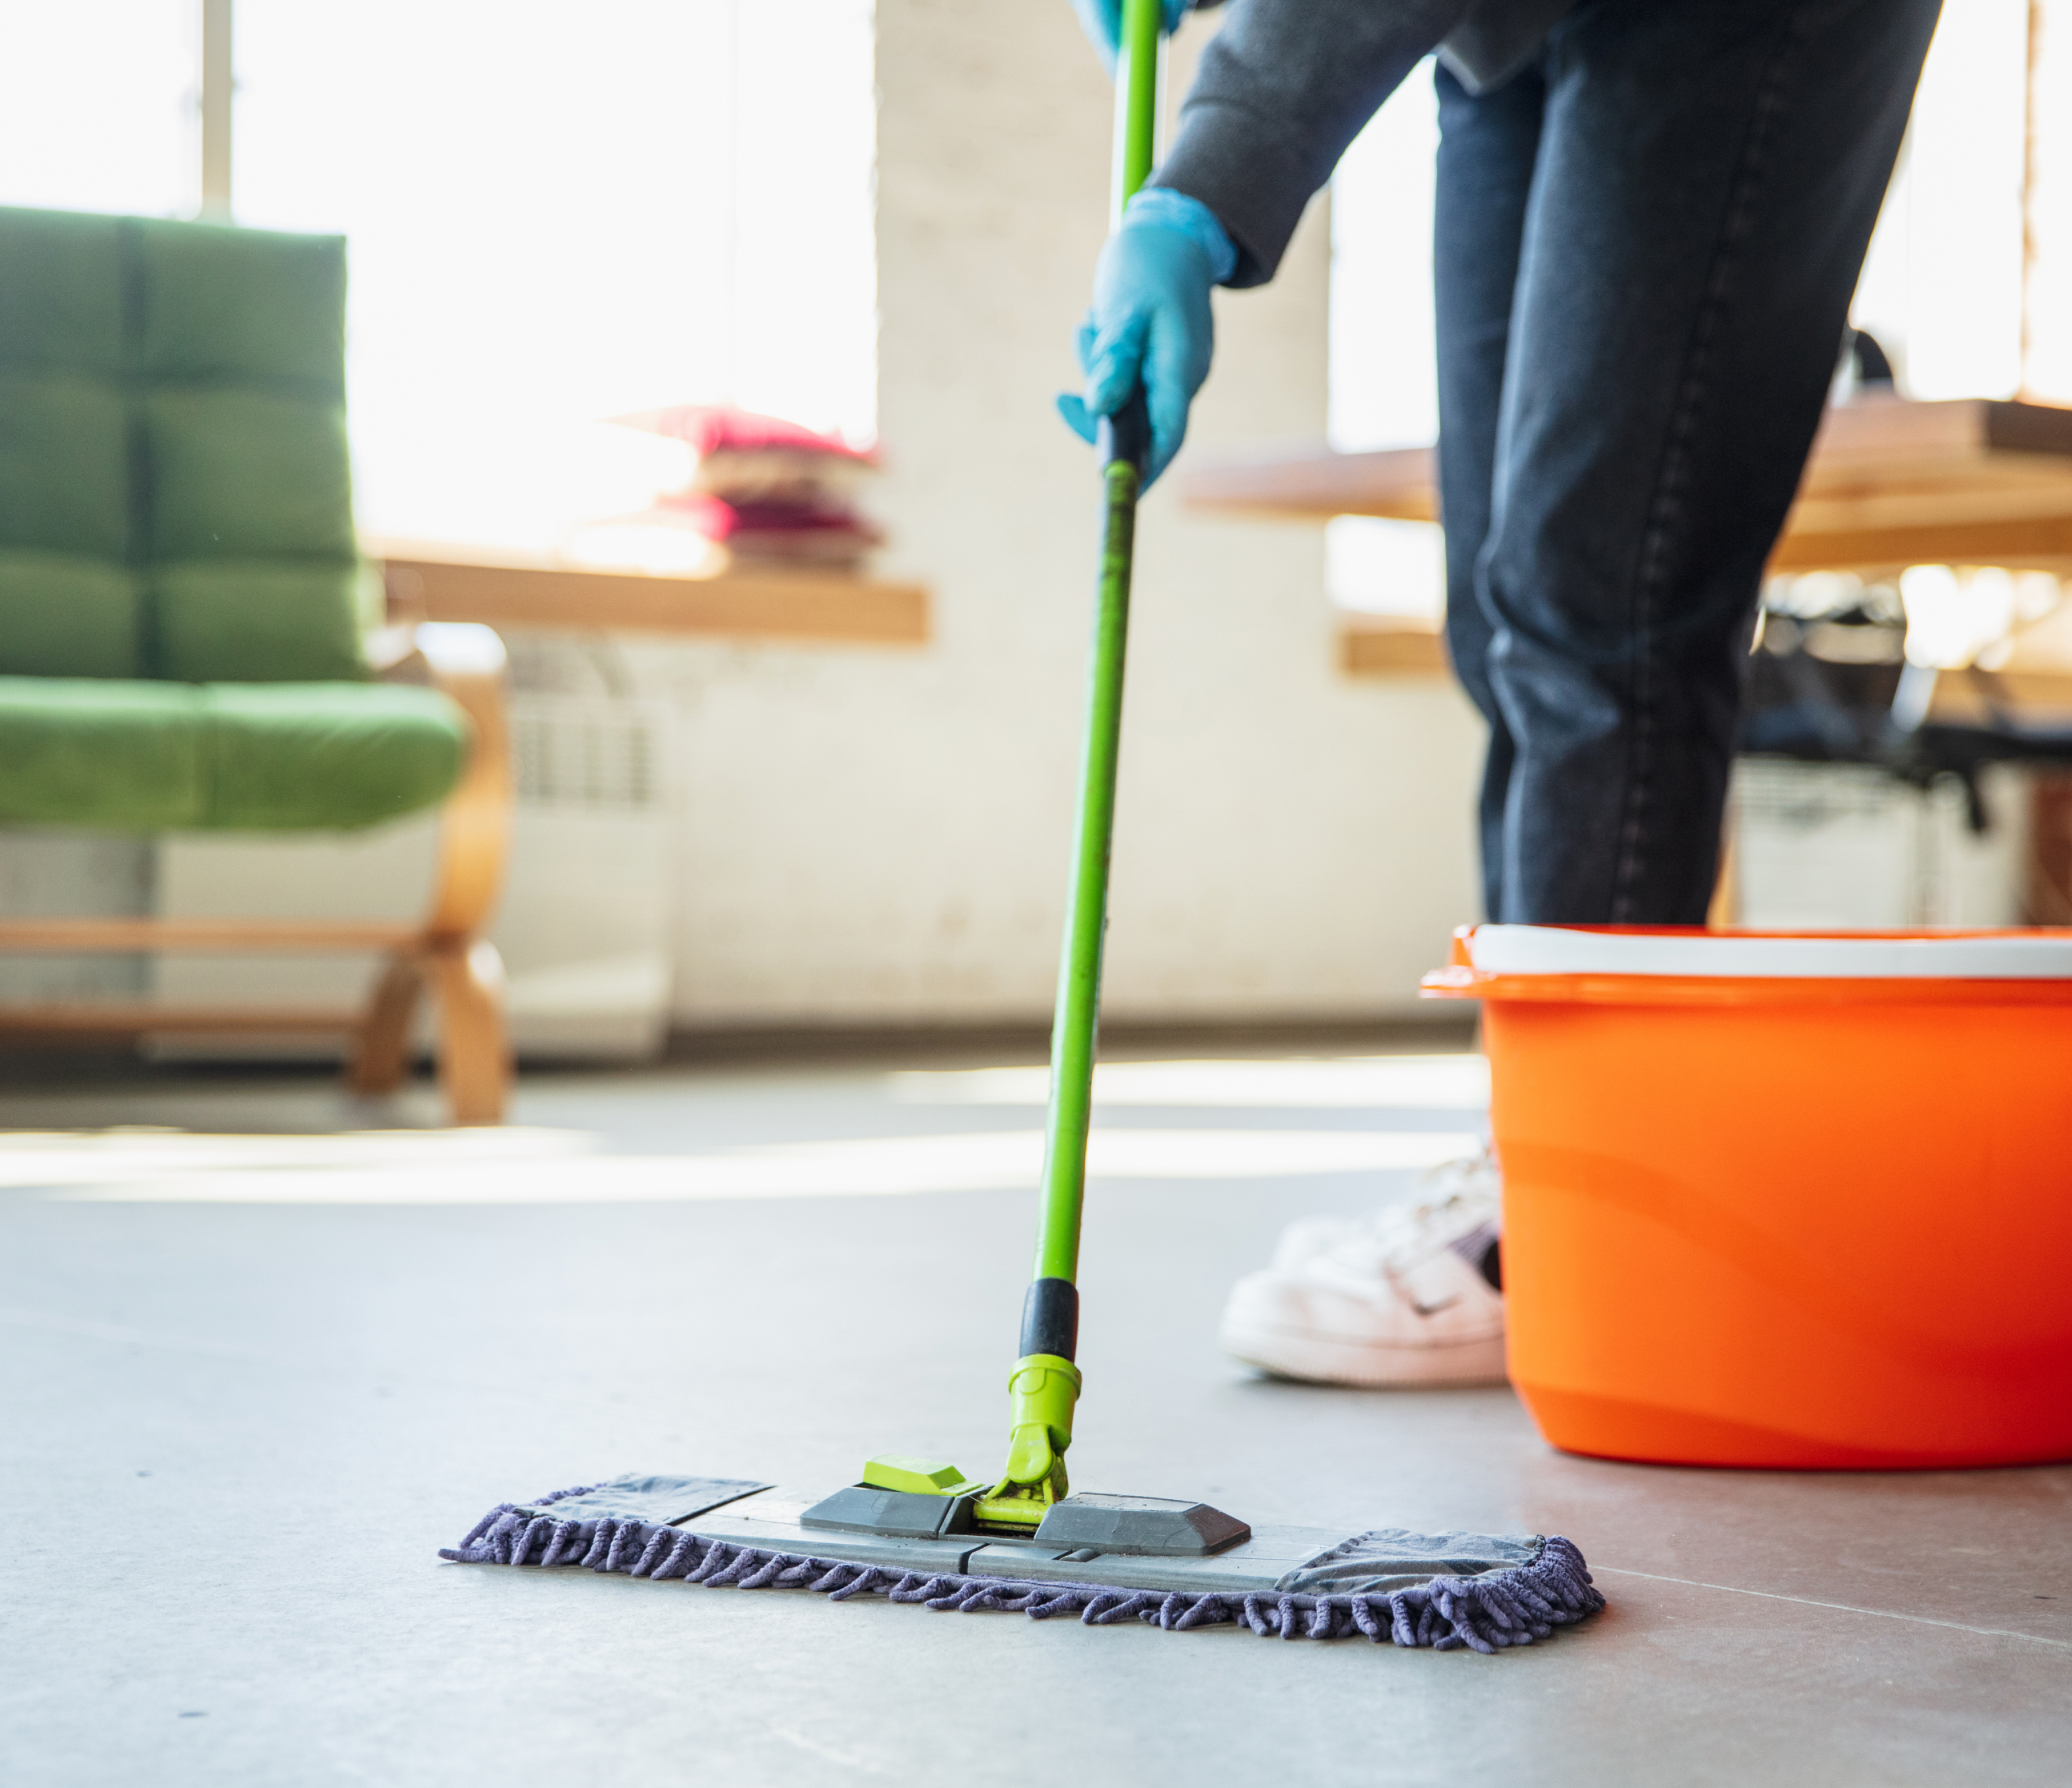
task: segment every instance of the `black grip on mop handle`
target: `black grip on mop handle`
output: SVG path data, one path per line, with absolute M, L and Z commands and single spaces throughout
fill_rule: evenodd
M 1070 1361 L 1075 1360 L 1079 1311 L 1077 1289 L 1071 1280 L 1046 1276 L 1032 1281 L 1026 1295 L 1020 1337 L 1020 1355 L 1025 1359 L 1031 1354 L 1045 1354 Z
M 1124 461 L 1136 468 L 1141 476 L 1148 462 L 1151 442 L 1150 422 L 1143 387 L 1139 384 L 1119 413 L 1101 417 L 1097 421 L 1096 443 L 1100 465 L 1104 472 L 1111 464 Z

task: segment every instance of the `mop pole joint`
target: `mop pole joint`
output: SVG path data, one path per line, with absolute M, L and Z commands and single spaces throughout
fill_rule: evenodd
M 1011 1403 L 1009 1454 L 1002 1478 L 973 1508 L 974 1517 L 981 1523 L 1032 1528 L 1039 1524 L 1051 1504 L 1070 1493 L 1063 1455 L 1071 1445 L 1073 1412 L 1082 1383 L 1081 1375 L 1071 1360 L 1052 1354 L 1030 1354 L 1018 1359 L 1009 1381 Z

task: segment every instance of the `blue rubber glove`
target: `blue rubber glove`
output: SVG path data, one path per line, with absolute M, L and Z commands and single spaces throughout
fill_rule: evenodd
M 1198 200 L 1174 191 L 1151 187 L 1134 196 L 1097 262 L 1092 308 L 1077 336 L 1078 355 L 1087 380 L 1083 396 L 1063 394 L 1056 401 L 1062 417 L 1084 441 L 1094 441 L 1097 418 L 1119 413 L 1141 384 L 1145 393 L 1153 438 L 1143 484 L 1147 489 L 1168 466 L 1185 438 L 1190 405 L 1209 372 L 1213 348 L 1212 289 L 1235 272 L 1237 250 L 1215 215 Z
M 1112 77 L 1118 59 L 1122 0 L 1072 0 L 1072 4 L 1087 37 L 1101 55 Z M 1202 0 L 1163 0 L 1162 31 L 1168 37 L 1174 31 L 1185 12 Z

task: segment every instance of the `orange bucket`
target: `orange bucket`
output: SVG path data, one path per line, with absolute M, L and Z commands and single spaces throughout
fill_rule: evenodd
M 1481 999 L 1492 1083 L 1491 1124 L 1505 1182 L 1503 1260 L 1511 1378 L 1547 1440 L 1567 1451 L 1627 1460 L 1750 1467 L 1875 1469 L 1991 1465 L 2072 1459 L 2072 931 L 1821 934 L 1486 926 L 1457 933 L 1453 965 L 1425 978 L 1428 995 Z

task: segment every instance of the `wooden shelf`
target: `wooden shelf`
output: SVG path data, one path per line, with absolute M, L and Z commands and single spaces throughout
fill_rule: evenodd
M 51 1036 L 138 1037 L 165 1034 L 220 1034 L 257 1037 L 292 1034 L 350 1035 L 361 1028 L 363 1015 L 355 1011 L 266 1007 L 192 1007 L 140 1001 L 88 1001 L 68 1004 L 0 1005 L 0 1034 Z
M 74 953 L 183 951 L 239 954 L 273 951 L 290 953 L 396 950 L 421 941 L 426 931 L 422 924 L 346 921 L 254 920 L 206 918 L 179 919 L 48 918 L 0 919 L 0 953 Z
M 1450 668 L 1441 632 L 1435 623 L 1409 620 L 1390 622 L 1377 619 L 1347 620 L 1339 633 L 1341 668 L 1348 675 L 1362 676 L 1425 677 L 1447 674 Z
M 928 597 L 924 586 L 818 570 L 729 571 L 705 578 L 598 569 L 452 548 L 368 541 L 367 551 L 384 564 L 392 610 L 409 619 L 518 627 L 637 631 L 676 635 L 901 646 L 923 644 L 929 637 Z
M 1266 519 L 1325 520 L 1343 514 L 1431 523 L 1438 520 L 1433 449 L 1419 448 L 1342 454 L 1327 448 L 1297 450 L 1198 465 L 1180 474 L 1182 496 L 1190 509 Z
M 2072 572 L 2072 409 L 1975 399 L 1923 403 L 1874 396 L 1828 410 L 1771 565 L 1778 571 L 1881 569 L 1918 563 L 1985 565 Z M 1347 454 L 1320 449 L 1266 455 L 1201 467 L 1183 475 L 1182 494 L 1190 508 L 1208 512 L 1309 520 L 1354 514 L 1426 522 L 1437 519 L 1433 454 L 1429 448 Z

